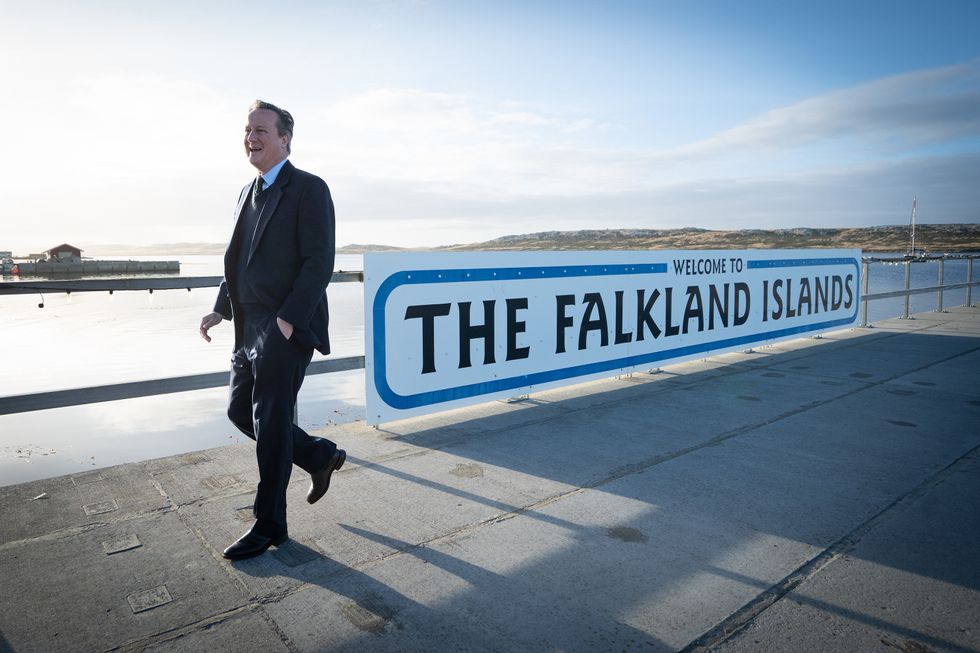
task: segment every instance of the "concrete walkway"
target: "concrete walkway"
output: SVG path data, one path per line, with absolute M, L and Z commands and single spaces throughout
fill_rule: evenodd
M 230 564 L 219 552 L 248 527 L 256 473 L 252 446 L 238 445 L 0 488 L 0 651 L 593 651 L 711 649 L 726 651 L 980 651 L 980 310 L 960 307 L 950 311 L 679 365 L 655 373 L 599 382 L 372 429 L 358 422 L 326 430 L 350 456 L 325 499 L 312 508 L 303 501 L 309 478 L 297 470 L 289 490 L 291 542 L 256 559 Z

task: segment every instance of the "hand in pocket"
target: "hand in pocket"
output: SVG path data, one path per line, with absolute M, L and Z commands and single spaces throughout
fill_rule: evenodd
M 277 326 L 284 337 L 287 341 L 291 338 L 294 328 L 292 324 L 288 322 L 277 316 L 276 321 Z

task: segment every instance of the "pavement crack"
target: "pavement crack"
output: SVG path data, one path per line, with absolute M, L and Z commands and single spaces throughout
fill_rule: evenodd
M 22 546 L 40 542 L 55 541 L 68 538 L 107 526 L 111 522 L 94 522 L 89 524 L 61 529 L 35 536 L 6 542 L 0 545 L 0 552 L 2 552 Z
M 199 631 L 222 624 L 231 619 L 255 609 L 254 604 L 248 603 L 223 611 L 183 625 L 157 632 L 149 636 L 134 640 L 118 646 L 103 650 L 107 653 L 133 653 L 144 650 L 150 646 L 172 642 Z
M 152 474 L 148 474 L 149 479 L 151 484 L 160 494 L 164 498 L 172 505 L 175 503 L 156 478 Z
M 176 509 L 172 506 L 165 506 L 114 518 L 55 530 L 25 538 L 10 541 L 0 544 L 0 552 L 32 543 L 51 541 L 69 538 L 94 530 L 112 526 L 172 512 Z

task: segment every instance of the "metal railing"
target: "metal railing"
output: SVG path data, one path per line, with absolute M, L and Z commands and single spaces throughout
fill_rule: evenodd
M 142 277 L 113 278 L 99 279 L 76 279 L 0 282 L 0 295 L 58 293 L 87 292 L 144 291 L 191 289 L 219 286 L 223 276 L 156 277 Z M 342 282 L 363 282 L 363 271 L 335 271 L 331 278 L 331 283 Z
M 901 259 L 863 257 L 861 327 L 867 326 L 867 308 L 870 301 L 899 297 L 905 297 L 903 318 L 908 319 L 910 314 L 910 298 L 912 294 L 937 293 L 937 311 L 944 311 L 944 292 L 961 288 L 966 288 L 966 306 L 972 306 L 972 287 L 980 284 L 973 280 L 973 260 L 978 257 L 971 255 L 955 257 L 932 256 L 927 259 L 939 261 L 939 277 L 937 287 L 910 288 L 912 262 Z M 149 380 L 0 397 L 0 415 L 27 412 L 85 404 L 221 387 L 228 383 L 228 372 L 223 371 Z M 153 277 L 139 278 L 58 280 L 21 282 L 0 282 L 0 295 L 51 293 L 137 291 L 172 290 L 212 287 L 219 286 L 222 276 L 202 276 L 198 277 Z M 869 265 L 876 262 L 905 263 L 904 290 L 868 294 Z M 306 372 L 311 375 L 361 369 L 365 368 L 365 357 L 361 355 L 313 361 Z M 967 282 L 944 285 L 945 261 L 951 258 L 967 259 Z M 363 282 L 363 271 L 336 271 L 330 282 Z
M 0 415 L 29 412 L 78 405 L 221 387 L 229 383 L 229 372 L 223 371 L 148 380 L 0 397 Z M 57 293 L 135 291 L 174 290 L 213 287 L 220 285 L 222 276 L 200 276 L 196 277 L 165 277 L 46 280 L 42 281 L 0 282 L 0 295 Z M 308 375 L 364 369 L 366 360 L 362 355 L 312 361 L 307 370 Z M 363 271 L 334 271 L 330 282 L 363 282 Z
M 911 296 L 915 294 L 936 293 L 937 299 L 936 312 L 945 312 L 944 301 L 944 293 L 953 290 L 966 288 L 965 306 L 972 306 L 972 287 L 980 285 L 980 280 L 973 279 L 973 263 L 976 255 L 935 255 L 920 257 L 915 259 L 866 257 L 862 257 L 861 327 L 868 327 L 867 316 L 869 301 L 904 297 L 904 307 L 902 319 L 910 319 Z M 900 290 L 869 294 L 870 263 L 904 264 L 904 287 Z M 935 260 L 939 262 L 938 285 L 929 287 L 911 288 L 911 266 L 916 263 Z M 946 260 L 967 260 L 966 282 L 953 284 L 944 284 Z

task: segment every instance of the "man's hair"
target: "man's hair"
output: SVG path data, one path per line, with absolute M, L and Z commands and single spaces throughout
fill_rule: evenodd
M 291 143 L 293 136 L 294 120 L 289 112 L 261 99 L 256 99 L 249 108 L 249 112 L 260 109 L 271 110 L 277 114 L 277 121 L 276 125 L 279 136 L 288 135 L 287 146 L 287 154 L 291 154 Z

